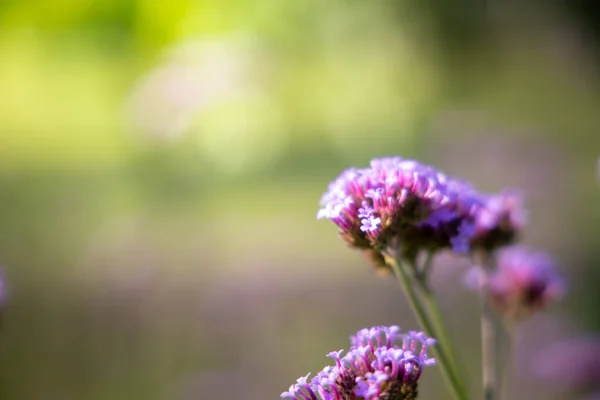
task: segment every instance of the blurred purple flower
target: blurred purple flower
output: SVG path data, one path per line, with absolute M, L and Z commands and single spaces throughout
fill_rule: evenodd
M 560 341 L 552 344 L 544 350 L 539 356 L 535 358 L 534 371 L 536 375 L 554 385 L 559 389 L 573 391 L 600 390 L 600 338 L 596 337 L 587 337 Z M 596 396 L 590 398 L 599 398 L 597 393 Z
M 487 250 L 492 250 L 502 245 L 510 243 L 514 239 L 518 232 L 524 228 L 527 223 L 527 214 L 523 202 L 522 196 L 516 191 L 505 190 L 498 194 L 486 195 L 480 195 L 479 200 L 481 201 L 472 210 L 473 221 L 471 226 L 470 239 L 471 245 L 483 248 Z
M 331 352 L 327 356 L 335 360 L 335 366 L 327 366 L 309 381 L 310 374 L 300 378 L 287 391 L 282 393 L 281 398 L 288 398 L 296 400 L 337 400 L 364 399 L 368 400 L 389 399 L 407 400 L 417 398 L 417 382 L 424 366 L 435 365 L 435 360 L 427 356 L 427 348 L 435 343 L 434 339 L 428 338 L 421 332 L 410 332 L 402 334 L 397 326 L 379 326 L 359 331 L 351 340 L 352 345 L 346 355 L 342 356 L 343 350 Z
M 506 191 L 496 195 L 482 195 L 469 183 L 449 176 L 431 166 L 398 157 L 373 159 L 369 168 L 358 169 L 354 168 L 347 169 L 332 183 L 321 199 L 321 207 L 316 218 L 328 218 L 338 226 L 341 237 L 352 247 L 380 251 L 398 238 L 405 257 L 413 259 L 420 250 L 436 251 L 445 248 L 450 248 L 459 253 L 469 252 L 475 245 L 489 250 L 510 242 L 524 225 L 526 220 L 521 198 L 515 193 Z
M 501 250 L 498 254 L 496 271 L 489 277 L 488 288 L 492 303 L 502 315 L 519 320 L 526 318 L 532 313 L 542 308 L 550 302 L 561 298 L 564 293 L 564 283 L 555 270 L 555 262 L 550 256 L 543 252 L 530 249 L 523 246 L 513 246 Z

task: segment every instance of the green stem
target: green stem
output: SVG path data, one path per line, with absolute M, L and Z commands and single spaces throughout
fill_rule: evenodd
M 515 340 L 515 330 L 513 324 L 510 322 L 508 322 L 505 327 L 507 335 L 508 347 L 505 356 L 504 364 L 502 370 L 502 375 L 499 380 L 501 383 L 500 397 L 508 400 L 508 392 L 510 381 L 510 375 L 513 353 L 514 355 L 514 349 L 516 345 Z
M 436 339 L 439 341 L 439 345 L 444 348 L 449 360 L 454 376 L 463 376 L 458 367 L 458 359 L 454 352 L 454 348 L 437 300 L 428 283 L 428 279 L 431 268 L 433 257 L 433 252 L 427 252 L 425 260 L 421 269 L 417 269 L 416 265 L 411 265 L 415 273 L 416 280 L 421 292 L 423 303 L 431 318 L 431 322 L 435 330 L 437 335 Z M 465 387 L 461 386 L 461 392 L 465 394 Z
M 457 376 L 461 376 L 458 366 L 458 360 L 453 350 L 454 348 L 445 324 L 437 299 L 425 281 L 420 281 L 419 286 L 421 289 L 423 302 L 431 317 L 432 323 L 437 333 L 440 345 L 444 348 L 448 355 L 453 372 Z
M 418 321 L 422 328 L 429 337 L 437 338 L 437 333 L 434 329 L 432 324 L 422 304 L 415 291 L 408 275 L 401 265 L 399 258 L 386 255 L 386 261 L 393 271 L 397 279 L 402 286 L 413 311 Z M 433 352 L 438 362 L 445 380 L 452 393 L 455 400 L 465 400 L 468 398 L 464 392 L 460 379 L 455 375 L 443 347 L 438 346 L 433 346 Z
M 420 271 L 417 276 L 418 280 L 421 282 L 427 282 L 428 277 L 431 269 L 434 253 L 430 251 L 426 253 L 426 258 L 421 269 L 418 271 Z M 415 265 L 415 269 L 416 271 L 416 267 Z
M 488 303 L 487 299 L 482 299 L 481 331 L 482 341 L 482 362 L 483 376 L 484 398 L 486 400 L 495 400 L 497 391 L 496 373 L 496 359 L 495 330 L 492 312 Z
M 497 400 L 498 391 L 497 372 L 497 354 L 496 349 L 497 345 L 496 336 L 496 326 L 492 309 L 487 294 L 487 267 L 489 264 L 489 254 L 480 251 L 475 257 L 476 264 L 480 269 L 480 278 L 481 314 L 481 323 L 482 367 L 484 400 Z

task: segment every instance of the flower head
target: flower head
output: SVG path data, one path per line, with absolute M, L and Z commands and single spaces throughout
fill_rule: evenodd
M 459 253 L 468 252 L 474 247 L 484 247 L 488 250 L 511 241 L 526 222 L 520 197 L 513 192 L 503 192 L 497 195 L 482 195 L 469 183 L 449 176 L 431 166 L 398 157 L 372 159 L 370 167 L 360 169 L 352 168 L 345 171 L 331 184 L 321 199 L 321 206 L 316 218 L 328 218 L 338 226 L 341 237 L 352 247 L 379 252 L 393 242 L 400 244 L 404 257 L 414 258 L 420 250 L 435 251 L 449 247 Z
M 435 365 L 435 360 L 427 356 L 427 348 L 435 343 L 434 339 L 428 338 L 421 332 L 410 332 L 402 334 L 397 326 L 378 326 L 367 329 L 363 329 L 351 338 L 351 348 L 344 356 L 342 350 L 329 353 L 327 356 L 334 360 L 335 365 L 326 367 L 309 381 L 308 375 L 297 380 L 281 397 L 297 400 L 344 400 L 357 399 L 374 400 L 393 399 L 402 400 L 415 399 L 417 395 L 417 382 L 425 366 Z
M 424 241 L 427 235 L 421 233 L 434 229 L 442 232 L 444 226 L 457 220 L 468 211 L 459 200 L 466 196 L 465 188 L 468 184 L 461 184 L 432 167 L 398 157 L 373 159 L 369 168 L 345 170 L 331 185 L 321 200 L 321 208 L 316 217 L 331 219 L 340 229 L 340 234 L 351 246 L 365 249 L 370 248 L 379 249 L 386 246 L 395 235 L 412 242 L 411 237 Z
M 540 251 L 536 251 L 520 246 L 512 246 L 499 252 L 496 271 L 489 277 L 488 288 L 492 303 L 503 315 L 516 319 L 523 319 L 552 301 L 561 298 L 564 292 L 564 283 L 555 270 L 554 260 L 548 255 Z
M 479 196 L 479 203 L 472 210 L 472 229 L 470 241 L 472 246 L 481 247 L 487 250 L 492 250 L 497 247 L 511 243 L 527 223 L 527 214 L 523 202 L 522 196 L 515 191 L 509 190 L 505 190 L 498 194 L 484 195 Z

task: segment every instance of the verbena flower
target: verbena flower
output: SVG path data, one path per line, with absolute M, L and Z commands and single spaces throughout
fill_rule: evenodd
M 369 168 L 352 168 L 345 171 L 332 183 L 321 199 L 321 207 L 316 218 L 328 218 L 338 226 L 341 237 L 352 247 L 376 251 L 370 257 L 378 259 L 376 254 L 394 242 L 399 242 L 404 257 L 414 258 L 420 250 L 435 251 L 449 247 L 460 253 L 467 252 L 476 247 L 483 247 L 489 250 L 512 241 L 526 221 L 521 199 L 516 193 L 506 191 L 496 195 L 482 195 L 469 183 L 449 176 L 431 166 L 398 157 L 373 159 Z
M 556 389 L 573 391 L 600 390 L 600 337 L 585 337 L 559 341 L 550 345 L 537 357 L 535 357 L 533 366 L 535 374 L 549 383 Z
M 524 207 L 522 196 L 515 191 L 505 190 L 498 194 L 478 195 L 478 204 L 471 209 L 471 218 L 467 220 L 466 224 L 471 224 L 468 229 L 470 246 L 477 247 L 490 251 L 496 248 L 512 242 L 527 223 L 527 214 Z
M 516 319 L 523 319 L 546 305 L 550 302 L 559 299 L 564 294 L 564 283 L 555 270 L 555 262 L 550 256 L 543 252 L 530 249 L 523 246 L 513 246 L 501 250 L 498 254 L 496 269 L 489 278 L 488 285 L 488 291 L 492 303 L 501 314 Z
M 335 365 L 326 367 L 310 380 L 310 374 L 300 378 L 287 391 L 282 393 L 280 397 L 298 400 L 348 400 L 352 399 L 379 400 L 405 400 L 417 398 L 417 382 L 425 366 L 435 365 L 435 360 L 427 356 L 427 348 L 435 343 L 435 339 L 427 338 L 422 332 L 410 332 L 401 334 L 398 326 L 378 326 L 362 330 L 352 337 L 350 350 L 342 357 L 343 350 L 331 352 L 327 356 L 335 360 Z

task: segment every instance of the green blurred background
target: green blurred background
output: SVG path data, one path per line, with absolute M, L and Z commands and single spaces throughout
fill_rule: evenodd
M 508 185 L 524 191 L 532 220 L 524 241 L 555 253 L 572 291 L 564 302 L 522 325 L 511 379 L 513 399 L 573 399 L 573 393 L 559 393 L 534 376 L 536 352 L 556 340 L 599 330 L 600 180 L 597 161 L 600 154 L 600 94 L 596 12 L 585 2 L 517 1 L 315 0 L 293 1 L 255 0 L 105 0 L 0 0 L 0 259 L 10 291 L 0 330 L 0 399 L 236 399 L 276 399 L 295 379 L 328 363 L 324 353 L 348 346 L 348 334 L 372 324 L 397 324 L 407 330 L 417 328 L 400 291 L 391 280 L 375 276 L 360 255 L 346 248 L 329 222 L 315 220 L 319 197 L 333 178 L 345 167 L 366 165 L 372 157 L 395 155 L 418 158 L 494 192 Z M 441 256 L 434 277 L 475 395 L 479 389 L 477 301 L 461 284 L 465 262 Z M 426 370 L 420 390 L 422 399 L 445 398 L 439 370 Z

